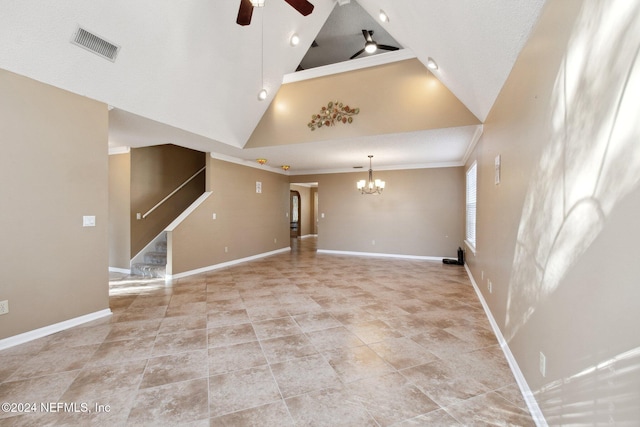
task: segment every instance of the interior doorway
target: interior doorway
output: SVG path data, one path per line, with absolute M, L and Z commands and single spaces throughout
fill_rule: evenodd
M 301 233 L 302 229 L 301 224 L 301 200 L 300 193 L 295 190 L 290 190 L 290 238 L 296 238 L 301 237 Z
M 299 182 L 297 183 L 290 183 L 290 209 L 289 213 L 290 225 L 290 237 L 304 239 L 310 237 L 317 236 L 318 232 L 318 213 L 318 182 Z

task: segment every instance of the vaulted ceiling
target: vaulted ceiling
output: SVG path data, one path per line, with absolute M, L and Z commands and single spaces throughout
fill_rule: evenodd
M 368 154 L 375 155 L 374 165 L 383 168 L 460 165 L 500 91 L 544 4 L 544 0 L 457 0 L 435 1 L 413 0 L 353 0 L 342 6 L 335 0 L 312 0 L 314 12 L 304 18 L 283 0 L 267 0 L 264 8 L 255 9 L 250 26 L 235 24 L 240 0 L 213 1 L 209 0 L 76 0 L 54 1 L 30 0 L 0 0 L 0 67 L 111 105 L 109 145 L 137 147 L 170 143 L 215 153 L 218 157 L 250 162 L 259 157 L 268 158 L 270 166 L 291 165 L 290 173 L 349 170 L 353 166 L 366 164 Z M 329 55 L 345 55 L 364 41 L 361 27 L 375 21 L 374 38 L 380 44 L 396 43 L 403 49 L 326 65 L 295 72 L 316 39 Z M 351 123 L 312 131 L 306 126 L 313 114 L 329 101 L 346 102 L 361 110 Z M 116 59 L 112 63 L 69 42 L 79 26 L 121 47 Z M 268 90 L 267 100 L 258 101 L 257 94 L 263 86 Z M 439 64 L 432 72 L 425 67 L 430 57 Z M 292 47 L 289 39 L 296 32 L 302 43 Z M 381 9 L 390 17 L 388 23 L 377 20 Z

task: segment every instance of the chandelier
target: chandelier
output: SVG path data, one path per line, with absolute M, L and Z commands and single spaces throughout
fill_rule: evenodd
M 378 179 L 373 179 L 372 163 L 372 159 L 373 155 L 369 155 L 370 167 L 368 173 L 368 179 L 366 182 L 364 179 L 357 182 L 357 189 L 360 190 L 361 194 L 381 194 L 385 187 L 385 181 Z

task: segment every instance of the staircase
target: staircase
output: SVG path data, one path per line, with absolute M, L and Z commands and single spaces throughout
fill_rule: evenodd
M 142 262 L 136 262 L 131 265 L 131 271 L 132 275 L 139 275 L 144 277 L 157 278 L 164 278 L 166 274 L 167 254 L 167 248 L 166 233 L 162 233 L 162 235 L 146 248 L 142 258 Z

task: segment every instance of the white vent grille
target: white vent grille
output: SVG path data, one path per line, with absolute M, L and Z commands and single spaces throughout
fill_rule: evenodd
M 76 45 L 81 47 L 113 62 L 114 62 L 119 51 L 120 47 L 107 41 L 104 39 L 82 28 L 79 26 L 71 42 Z

